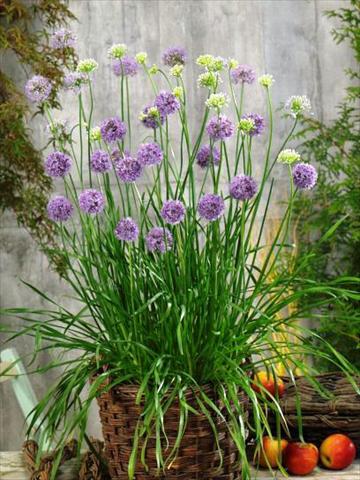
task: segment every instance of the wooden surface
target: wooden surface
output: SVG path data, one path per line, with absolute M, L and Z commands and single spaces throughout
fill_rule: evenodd
M 29 480 L 29 474 L 25 468 L 21 452 L 0 452 L 0 480 Z M 299 478 L 306 478 L 306 480 L 360 480 L 360 460 L 358 460 L 347 469 L 337 472 L 317 468 L 314 473 L 305 477 L 285 477 L 289 479 L 299 480 Z M 58 480 L 77 480 L 77 466 L 76 461 L 69 461 L 62 469 L 60 474 L 57 476 Z M 254 470 L 253 480 L 269 480 L 273 478 L 271 473 L 262 470 L 257 472 Z M 286 478 L 281 475 L 278 475 L 274 478 Z

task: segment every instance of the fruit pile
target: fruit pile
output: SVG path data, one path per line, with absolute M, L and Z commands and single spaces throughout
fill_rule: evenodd
M 268 436 L 263 437 L 260 453 L 255 458 L 255 463 L 260 466 L 266 468 L 276 468 L 281 466 L 285 467 L 290 474 L 297 475 L 306 475 L 311 473 L 319 463 L 325 468 L 333 470 L 341 470 L 350 466 L 356 457 L 356 447 L 352 440 L 346 435 L 339 433 L 335 433 L 324 439 L 319 450 L 313 443 L 297 442 L 290 442 L 285 439 L 272 438 Z M 285 388 L 284 384 L 282 380 L 265 371 L 261 371 L 256 374 L 254 378 L 253 389 L 261 395 L 270 395 L 280 397 L 284 394 Z
M 263 438 L 262 450 L 256 462 L 259 466 L 266 468 L 276 468 L 281 465 L 285 467 L 290 474 L 297 475 L 306 475 L 312 472 L 319 463 L 324 467 L 333 470 L 341 470 L 351 465 L 356 456 L 356 447 L 348 436 L 341 434 L 334 434 L 327 437 L 322 443 L 319 450 L 313 443 L 289 442 L 284 439 L 279 439 L 271 438 L 267 436 Z

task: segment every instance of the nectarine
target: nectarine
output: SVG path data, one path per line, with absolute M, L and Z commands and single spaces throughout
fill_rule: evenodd
M 282 459 L 282 455 L 284 451 L 288 444 L 287 440 L 283 439 L 277 439 L 266 436 L 263 437 L 262 448 L 259 455 L 258 462 L 260 466 L 265 468 L 270 465 L 272 468 L 276 468 L 281 463 Z
M 349 437 L 342 434 L 332 434 L 323 441 L 320 447 L 320 456 L 322 464 L 327 468 L 334 470 L 340 470 L 349 466 L 354 460 L 356 456 L 356 447 Z
M 289 443 L 285 450 L 284 455 L 284 465 L 291 474 L 298 475 L 306 475 L 312 472 L 318 464 L 319 454 L 317 447 L 310 443 L 293 442 L 295 443 Z
M 254 375 L 254 382 L 252 386 L 254 391 L 258 392 L 263 391 L 258 387 L 260 383 L 273 397 L 276 393 L 276 388 L 277 390 L 279 398 L 284 394 L 285 386 L 283 381 L 279 378 L 274 378 L 273 375 L 266 371 L 260 371 Z

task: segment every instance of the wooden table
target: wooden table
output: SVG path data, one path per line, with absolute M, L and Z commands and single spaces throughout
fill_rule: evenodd
M 29 480 L 29 474 L 25 468 L 21 452 L 0 452 L 0 480 Z M 281 475 L 276 475 L 275 479 L 286 478 L 296 480 L 303 478 L 307 480 L 360 480 L 360 460 L 358 460 L 347 469 L 338 472 L 326 470 L 318 468 L 311 475 L 304 477 L 284 477 Z M 58 476 L 58 480 L 77 480 L 77 466 L 76 461 L 70 461 L 62 467 L 61 472 Z M 257 472 L 254 470 L 253 480 L 269 480 L 273 478 L 271 473 L 262 470 Z

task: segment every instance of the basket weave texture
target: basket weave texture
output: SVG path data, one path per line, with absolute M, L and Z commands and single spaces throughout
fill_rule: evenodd
M 332 399 L 323 398 L 304 377 L 297 377 L 296 382 L 297 390 L 301 400 L 302 421 L 305 440 L 312 443 L 319 444 L 329 435 L 333 433 L 342 433 L 348 435 L 356 445 L 358 453 L 360 449 L 360 397 L 344 374 L 336 372 L 319 375 L 315 378 L 322 386 L 332 394 Z M 298 433 L 298 427 L 296 407 L 296 393 L 294 385 L 288 379 L 284 378 L 286 388 L 284 396 L 280 401 L 280 404 L 293 437 L 297 437 Z M 354 378 L 356 383 L 360 389 L 360 376 Z
M 170 480 L 238 480 L 241 476 L 241 466 L 238 451 L 228 431 L 224 420 L 214 414 L 213 419 L 218 433 L 223 460 L 220 467 L 220 457 L 212 429 L 206 416 L 202 414 L 196 415 L 190 412 L 187 427 L 176 457 L 164 471 L 158 472 L 155 451 L 155 434 L 150 437 L 147 444 L 145 457 L 148 470 L 146 471 L 138 454 L 135 470 L 135 480 L 165 479 Z M 142 411 L 141 405 L 136 405 L 135 400 L 138 390 L 138 386 L 122 384 L 100 395 L 98 401 L 105 445 L 105 453 L 112 480 L 128 480 L 128 464 L 133 445 L 133 436 Z M 179 426 L 179 405 L 175 400 L 165 414 L 164 423 L 169 446 L 165 453 L 170 453 L 177 437 Z M 195 392 L 188 391 L 185 398 L 189 404 L 196 407 Z M 206 392 L 219 407 L 223 408 L 215 396 L 210 387 L 206 387 Z M 244 405 L 244 413 L 247 406 L 245 395 L 241 400 Z

